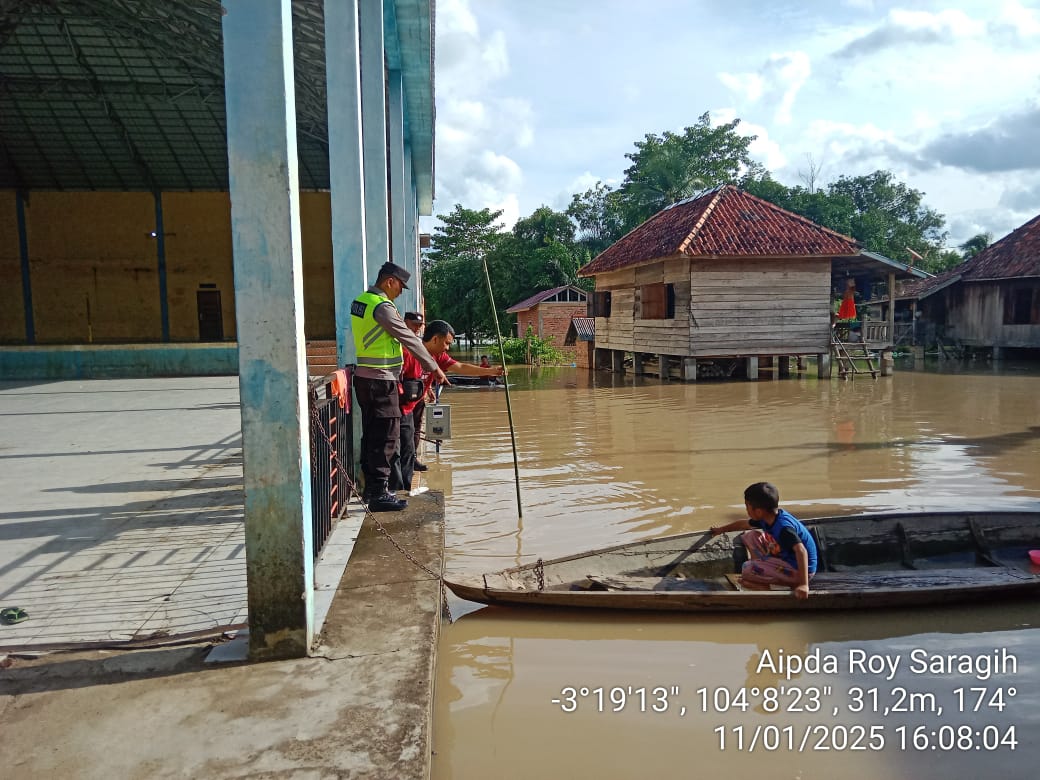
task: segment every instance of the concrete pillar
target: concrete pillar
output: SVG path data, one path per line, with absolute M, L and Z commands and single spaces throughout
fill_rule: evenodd
M 797 359 L 797 368 L 798 372 L 803 372 L 806 368 L 806 360 L 804 355 L 798 355 L 796 361 Z
M 669 355 L 661 354 L 658 356 L 659 360 L 659 379 L 662 381 L 668 381 L 670 378 L 670 372 Z
M 644 373 L 644 363 L 643 354 L 637 352 L 633 354 L 633 373 L 637 376 L 642 376 Z
M 33 303 L 27 222 L 25 214 L 25 199 L 22 190 L 17 190 L 16 195 L 16 216 L 18 235 L 21 272 L 24 319 L 26 338 L 26 344 L 35 344 L 35 330 L 33 308 Z
M 244 466 L 245 532 L 251 657 L 261 659 L 306 656 L 311 644 L 313 629 L 313 590 L 308 410 L 303 321 L 302 264 L 293 61 L 291 0 L 223 0 L 225 89 Z
M 682 359 L 682 369 L 684 381 L 693 382 L 697 381 L 697 362 L 695 358 L 691 357 L 687 357 Z
M 367 286 L 365 214 L 362 144 L 360 69 L 357 0 L 325 0 L 325 24 L 332 245 L 337 349 L 337 363 L 341 366 L 357 362 L 351 330 L 350 304 Z
M 416 259 L 408 243 L 406 235 L 406 214 L 411 208 L 412 194 L 406 186 L 404 146 L 404 112 L 402 74 L 400 70 L 389 70 L 387 76 L 387 95 L 389 126 L 389 165 L 390 193 L 389 200 L 390 214 L 391 256 L 395 262 L 415 275 Z M 410 284 L 396 303 L 402 312 L 416 309 L 416 284 Z
M 998 362 L 1002 360 L 1004 356 L 1003 352 L 1003 348 L 996 346 L 992 348 L 992 362 Z M 940 349 L 940 355 L 942 352 Z
M 385 67 L 383 0 L 360 0 L 359 19 L 361 66 L 361 113 L 363 133 L 365 219 L 366 229 L 366 263 L 372 283 L 378 269 L 390 256 L 387 177 Z
M 611 370 L 615 373 L 624 374 L 624 352 L 620 350 L 612 350 L 611 353 L 612 366 Z
M 830 379 L 832 374 L 831 356 L 829 352 L 827 353 L 821 353 L 817 355 L 818 379 Z
M 894 358 L 892 350 L 883 350 L 880 359 L 880 373 L 882 377 L 892 376 L 894 373 Z
M 747 372 L 747 380 L 757 380 L 759 377 L 759 360 L 758 356 L 750 356 L 746 358 Z
M 785 355 L 777 357 L 777 374 L 779 378 L 789 378 L 791 374 L 790 356 Z
M 408 195 L 405 205 L 405 239 L 407 255 L 409 262 L 405 267 L 412 271 L 415 284 L 410 285 L 412 298 L 412 310 L 420 310 L 422 306 L 422 278 L 419 248 L 418 223 L 419 222 L 417 196 L 410 145 L 406 144 L 404 148 L 404 163 L 405 189 Z
M 161 192 L 155 191 L 153 195 L 155 210 L 155 231 L 157 255 L 157 276 L 160 307 L 160 323 L 161 341 L 167 344 L 170 340 L 170 331 L 165 236 L 163 209 Z

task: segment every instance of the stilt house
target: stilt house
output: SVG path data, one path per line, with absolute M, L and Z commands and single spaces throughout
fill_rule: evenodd
M 1040 349 L 1040 215 L 964 262 L 934 278 L 904 285 L 896 299 L 896 317 L 900 316 L 900 309 L 907 309 L 906 319 L 914 324 L 915 342 L 923 347 L 938 343 L 942 350 L 962 348 L 990 350 L 996 360 L 1008 352 Z
M 688 380 L 711 375 L 744 362 L 748 378 L 756 378 L 760 359 L 776 362 L 785 374 L 789 356 L 818 356 L 821 375 L 829 375 L 831 342 L 831 297 L 839 276 L 854 275 L 888 280 L 892 289 L 896 275 L 920 276 L 904 265 L 873 254 L 863 254 L 856 240 L 840 234 L 728 184 L 663 210 L 615 243 L 578 272 L 582 276 L 594 278 L 595 367 L 622 371 L 630 353 L 636 374 L 655 361 L 662 379 L 675 373 Z M 872 336 L 880 350 L 891 344 L 882 322 Z

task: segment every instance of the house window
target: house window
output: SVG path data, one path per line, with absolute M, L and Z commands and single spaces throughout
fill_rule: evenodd
M 593 316 L 607 318 L 611 317 L 611 292 L 606 291 L 602 292 L 596 292 L 594 297 L 593 312 Z
M 1011 325 L 1021 325 L 1036 324 L 1039 318 L 1034 303 L 1034 291 L 1030 289 L 1009 290 L 1005 296 L 1004 324 Z
M 675 299 L 674 286 L 670 284 L 653 284 L 640 287 L 641 313 L 641 319 L 673 319 L 675 315 Z

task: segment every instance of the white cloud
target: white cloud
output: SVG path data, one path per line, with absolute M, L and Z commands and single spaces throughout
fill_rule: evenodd
M 773 53 L 757 72 L 736 74 L 725 72 L 718 73 L 719 80 L 733 92 L 742 108 L 762 102 L 774 110 L 774 121 L 780 124 L 791 123 L 793 105 L 798 93 L 811 74 L 810 56 L 800 50 L 778 54 Z
M 504 209 L 503 220 L 510 226 L 519 216 L 518 190 L 524 181 L 523 171 L 512 155 L 513 150 L 530 146 L 534 140 L 534 112 L 530 99 L 501 94 L 495 87 L 511 72 L 505 33 L 499 29 L 484 35 L 468 0 L 442 0 L 437 5 L 437 211 L 446 211 L 456 203 L 472 208 Z
M 675 12 L 691 0 L 659 0 L 640 8 L 640 25 L 631 24 L 630 6 L 616 0 L 602 1 L 594 15 L 559 0 L 439 0 L 437 12 L 437 212 L 444 213 L 457 201 L 470 208 L 504 208 L 510 222 L 544 204 L 560 209 L 598 180 L 619 179 L 634 141 L 648 132 L 678 131 L 709 108 L 715 125 L 739 118 L 738 132 L 757 135 L 750 153 L 786 185 L 800 184 L 809 154 L 821 171 L 817 184 L 886 168 L 909 187 L 925 192 L 925 204 L 946 215 L 952 244 L 981 231 L 1005 232 L 1039 213 L 1037 170 L 1012 165 L 1037 162 L 1030 131 L 1040 120 L 1031 108 L 1040 105 L 1040 4 L 1035 0 L 959 0 L 955 3 L 914 3 L 903 0 L 840 0 L 836 3 L 764 4 L 743 0 L 694 15 Z M 668 29 L 668 58 L 664 59 L 660 29 Z M 624 40 L 624 47 L 604 48 L 603 40 Z
M 505 35 L 500 29 L 482 38 L 478 23 L 467 0 L 442 0 L 437 5 L 437 38 L 436 45 L 437 83 L 438 91 L 450 96 L 458 94 L 472 94 L 488 84 L 509 73 L 509 61 Z
M 989 23 L 988 28 L 991 33 L 1002 38 L 1008 37 L 1013 40 L 1025 41 L 1040 36 L 1040 15 L 1033 9 L 1027 8 L 1016 2 L 1008 2 L 1003 4 L 997 17 Z
M 783 152 L 779 143 L 769 137 L 769 132 L 765 126 L 745 121 L 741 121 L 737 128 L 738 133 L 745 136 L 756 135 L 756 139 L 749 144 L 749 151 L 752 157 L 760 162 L 769 170 L 775 170 L 787 166 L 787 157 Z
M 889 156 L 893 149 L 903 149 L 906 144 L 891 131 L 883 129 L 870 122 L 860 124 L 826 119 L 817 119 L 809 122 L 803 131 L 801 139 L 806 154 L 810 154 L 815 160 L 831 169 L 838 170 L 858 163 L 860 168 L 876 169 L 890 163 Z M 856 175 L 861 171 L 857 171 L 852 174 Z

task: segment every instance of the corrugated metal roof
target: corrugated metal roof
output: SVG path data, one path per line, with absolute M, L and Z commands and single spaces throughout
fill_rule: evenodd
M 565 346 L 571 346 L 575 344 L 579 341 L 586 342 L 591 342 L 595 341 L 595 319 L 590 317 L 574 317 L 572 320 L 567 332 L 564 343 Z
M 522 301 L 507 308 L 507 313 L 515 313 L 529 309 L 565 290 L 571 289 L 587 297 L 588 292 L 578 287 L 571 285 L 565 285 L 540 292 Z
M 680 254 L 692 257 L 806 257 L 858 255 L 860 248 L 856 241 L 743 191 L 732 185 L 725 185 L 698 197 L 674 205 L 660 212 L 619 240 L 578 272 L 583 276 L 589 276 Z
M 0 188 L 116 190 L 227 190 L 228 184 L 221 7 L 217 0 L 51 0 L 0 0 Z M 412 151 L 422 214 L 432 206 L 433 136 L 433 83 L 432 0 L 385 0 L 388 58 L 402 70 L 406 108 L 406 137 Z M 293 25 L 298 159 L 301 186 L 306 189 L 329 188 L 324 16 L 322 0 L 293 0 Z

